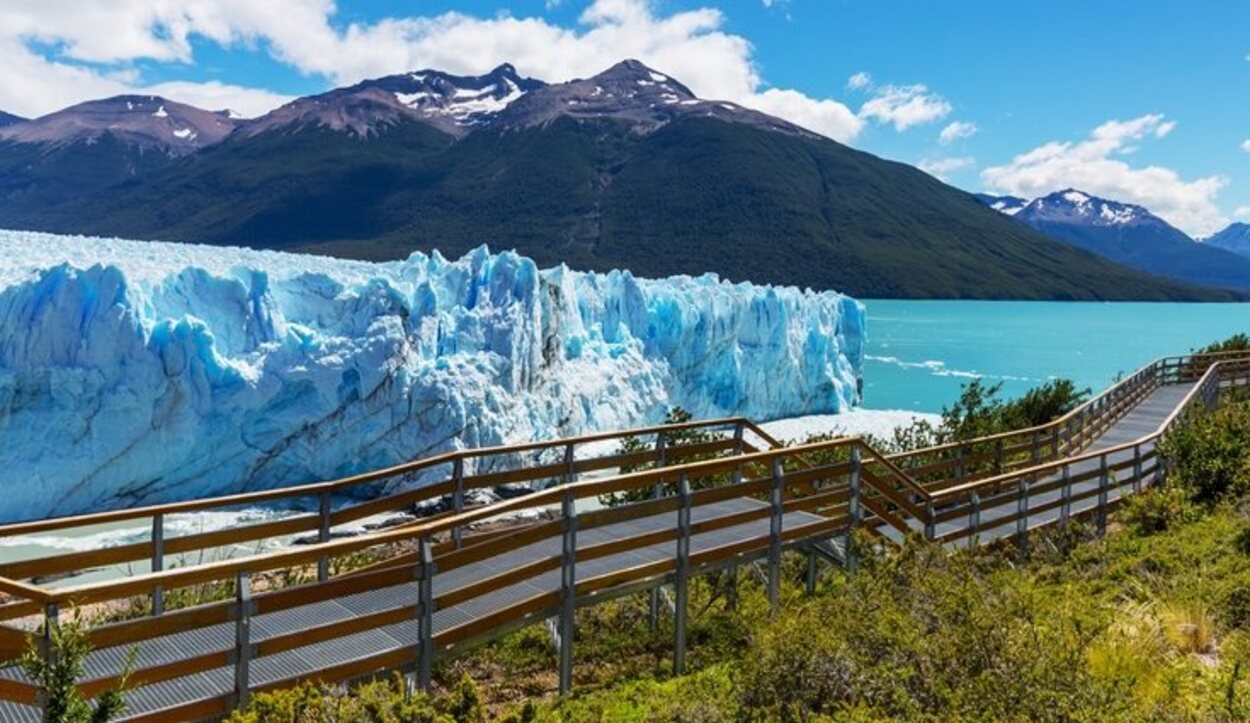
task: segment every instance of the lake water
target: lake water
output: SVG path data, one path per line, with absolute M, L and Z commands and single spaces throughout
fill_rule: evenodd
M 1180 354 L 1239 332 L 1250 332 L 1250 304 L 1013 302 L 867 300 L 868 337 L 864 375 L 864 406 L 871 409 L 901 409 L 936 412 L 956 398 L 962 384 L 977 376 L 1003 384 L 1005 397 L 1015 396 L 1050 378 L 1065 377 L 1098 391 L 1121 373 L 1133 371 L 1157 357 Z

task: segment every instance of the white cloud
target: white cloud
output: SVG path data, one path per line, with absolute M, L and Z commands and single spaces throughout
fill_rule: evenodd
M 975 123 L 962 121 L 954 121 L 943 128 L 939 135 L 939 142 L 943 145 L 948 145 L 956 140 L 970 137 L 976 134 L 979 129 Z
M 132 70 L 136 61 L 193 63 L 192 40 L 197 36 L 224 46 L 260 47 L 281 62 L 339 85 L 428 66 L 456 73 L 481 73 L 509 61 L 525 74 L 555 82 L 594 74 L 625 58 L 636 58 L 681 80 L 702 97 L 727 100 L 769 112 L 784 112 L 788 119 L 843 142 L 856 137 L 864 122 L 836 99 L 810 97 L 798 91 L 768 87 L 758 73 L 750 42 L 724 30 L 724 14 L 710 6 L 660 15 L 651 0 L 594 0 L 580 16 L 576 27 L 562 27 L 540 17 L 478 17 L 458 12 L 392 18 L 337 27 L 330 21 L 337 9 L 333 0 L 92 0 L 6 0 L 0 31 L 0 108 L 26 114 L 45 113 L 69 102 L 122 91 L 139 84 L 136 78 L 121 79 L 109 73 Z M 57 48 L 58 57 L 51 61 L 30 50 L 33 40 Z M 263 91 L 237 89 L 237 100 L 258 105 Z M 225 85 L 196 92 L 225 95 Z M 190 95 L 190 83 L 180 89 Z M 271 94 L 274 106 L 282 99 Z
M 1250 217 L 1250 206 L 1238 206 L 1234 212 L 1234 216 L 1242 218 Z
M 1240 146 L 1243 151 L 1250 153 L 1250 139 L 1247 139 L 1242 142 Z
M 1017 156 L 1005 165 L 987 168 L 982 171 L 982 180 L 989 190 L 1030 198 L 1072 187 L 1103 197 L 1140 204 L 1195 237 L 1208 235 L 1228 223 L 1216 204 L 1216 197 L 1228 180 L 1217 175 L 1185 181 L 1172 169 L 1151 165 L 1135 167 L 1115 156 L 1129 155 L 1140 141 L 1166 136 L 1176 125 L 1159 114 L 1150 114 L 1124 121 L 1111 120 L 1095 128 L 1086 139 L 1076 142 L 1052 141 Z
M 870 74 L 865 71 L 859 71 L 850 76 L 846 84 L 847 88 L 854 90 L 861 90 L 870 86 L 872 81 Z
M 901 86 L 889 85 L 877 89 L 871 99 L 864 103 L 859 112 L 860 117 L 894 125 L 895 129 L 901 132 L 910 127 L 939 120 L 949 114 L 953 107 L 942 97 L 929 91 L 926 86 L 919 84 Z
M 917 163 L 917 167 L 933 176 L 945 181 L 950 173 L 970 167 L 975 164 L 975 159 L 971 157 L 949 157 L 937 159 L 922 159 Z

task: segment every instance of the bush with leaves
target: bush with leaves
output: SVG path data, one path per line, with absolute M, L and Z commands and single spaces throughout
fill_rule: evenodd
M 287 689 L 255 694 L 244 709 L 233 713 L 229 719 L 230 723 L 485 723 L 488 717 L 476 687 L 470 678 L 460 678 L 448 692 L 432 697 L 419 693 L 408 693 L 403 678 L 398 675 L 391 679 L 366 683 L 350 689 L 342 686 L 326 686 L 309 683 Z
M 1194 504 L 1186 490 L 1175 484 L 1165 484 L 1126 497 L 1120 512 L 1120 520 L 1138 535 L 1149 535 L 1172 529 L 1177 525 L 1195 520 L 1201 515 L 1201 510 Z
M 134 666 L 136 649 L 130 650 L 116 686 L 101 693 L 93 704 L 84 698 L 77 686 L 84 673 L 85 660 L 91 649 L 85 625 L 76 616 L 72 619 L 52 625 L 47 643 L 48 655 L 44 655 L 43 646 L 38 637 L 32 637 L 27 650 L 18 661 L 21 668 L 37 684 L 43 698 L 45 723 L 104 723 L 120 716 L 126 709 L 124 693 Z M 47 631 L 40 630 L 40 637 Z
M 1169 432 L 1159 445 L 1159 451 L 1167 463 L 1169 483 L 1183 488 L 1196 503 L 1210 505 L 1229 497 L 1239 497 L 1250 493 L 1250 404 L 1234 404 L 1209 412 L 1200 412 Z

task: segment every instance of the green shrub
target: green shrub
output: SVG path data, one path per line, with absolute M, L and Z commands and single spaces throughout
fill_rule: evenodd
M 433 698 L 420 693 L 408 694 L 402 677 L 396 676 L 390 680 L 370 682 L 348 690 L 341 686 L 327 686 L 311 683 L 271 692 L 254 694 L 245 709 L 233 713 L 228 720 L 232 723 L 486 723 L 487 714 L 473 681 L 463 676 L 448 692 Z
M 943 552 L 938 546 L 913 545 L 884 560 L 867 560 L 864 572 L 851 579 L 842 594 L 824 598 L 795 614 L 786 616 L 764 633 L 755 651 L 743 661 L 742 705 L 768 719 L 807 720 L 810 716 L 844 714 L 850 709 L 903 720 L 934 718 L 951 720 L 1066 719 L 1109 705 L 1107 692 L 1088 675 L 1082 659 L 1089 635 L 1072 616 L 1038 617 L 1036 603 L 1020 580 L 998 575 L 989 558 Z
M 1190 499 L 1187 490 L 1173 483 L 1147 489 L 1137 494 L 1129 495 L 1125 500 L 1120 515 L 1121 521 L 1138 535 L 1148 535 L 1173 529 L 1176 525 L 1195 520 L 1201 513 Z
M 1250 492 L 1250 406 L 1238 404 L 1224 407 L 1212 412 L 1197 413 L 1186 423 L 1178 426 L 1168 433 L 1159 446 L 1160 453 L 1166 459 L 1170 483 L 1183 488 L 1195 502 L 1210 505 L 1229 497 L 1240 497 Z
M 43 656 L 37 637 L 32 636 L 28 649 L 17 662 L 21 668 L 38 686 L 45 700 L 44 723 L 104 723 L 120 716 L 126 709 L 124 692 L 133 668 L 136 651 L 130 649 L 117 686 L 99 695 L 93 705 L 83 697 L 77 686 L 84 673 L 84 662 L 91 649 L 86 627 L 76 614 L 74 618 L 52 626 L 50 637 L 50 659 Z

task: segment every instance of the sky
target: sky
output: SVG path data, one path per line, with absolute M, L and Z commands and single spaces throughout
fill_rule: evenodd
M 591 75 L 629 56 L 685 82 L 699 97 L 730 100 L 780 116 L 858 149 L 917 166 L 960 188 L 1032 197 L 1067 188 L 1143 205 L 1195 237 L 1209 234 L 1236 220 L 1250 222 L 1250 3 L 1238 1 L 1181 3 L 1143 0 L 1128 3 L 1051 0 L 1045 3 L 901 0 L 0 0 L 0 109 L 31 118 L 83 100 L 130 92 L 154 93 L 202 107 L 259 115 L 291 99 L 370 77 L 426 68 L 476 75 L 508 61 L 523 74 L 553 82 Z

